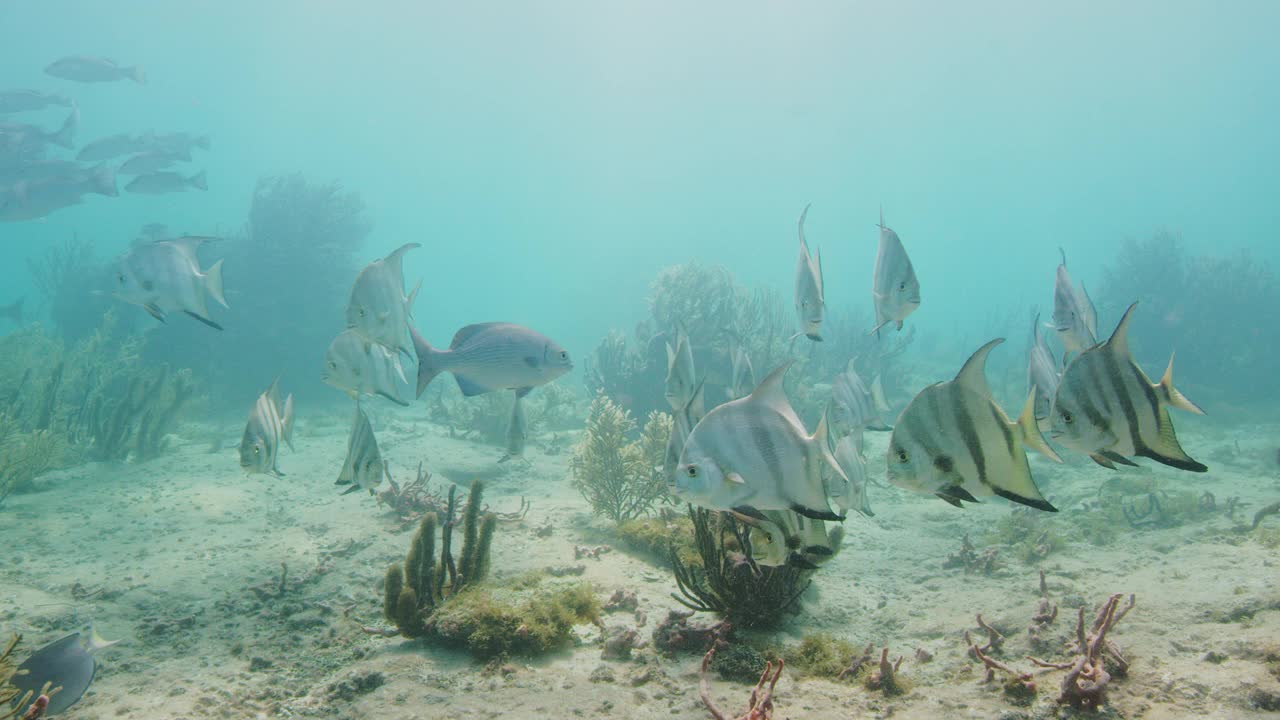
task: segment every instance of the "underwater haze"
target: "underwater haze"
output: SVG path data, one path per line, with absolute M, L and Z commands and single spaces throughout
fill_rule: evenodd
M 784 673 L 751 718 L 805 717 L 1069 714 L 1105 707 L 1122 717 L 1251 717 L 1280 708 L 1276 564 L 1280 538 L 1279 329 L 1280 197 L 1280 5 L 1271 2 L 975 3 L 564 2 L 517 3 L 0 1 L 0 651 L 0 720 L 41 702 L 63 717 L 465 717 L 477 712 L 634 717 L 739 716 L 761 674 Z M 698 695 L 698 673 L 714 678 L 709 701 Z

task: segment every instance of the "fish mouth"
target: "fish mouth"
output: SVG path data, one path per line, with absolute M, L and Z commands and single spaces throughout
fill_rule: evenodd
M 919 306 L 921 303 L 921 297 L 917 295 L 917 296 L 910 298 L 906 299 L 906 304 L 914 306 Z

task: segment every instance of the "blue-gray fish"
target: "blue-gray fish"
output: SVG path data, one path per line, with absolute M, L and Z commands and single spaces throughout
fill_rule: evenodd
M 0 221 L 11 222 L 41 218 L 64 208 L 79 204 L 86 194 L 98 194 L 106 196 L 118 196 L 114 172 L 106 165 L 79 171 L 63 176 L 31 181 L 21 181 L 7 189 L 0 189 Z
M 50 716 L 63 713 L 75 704 L 85 693 L 96 675 L 96 661 L 92 654 L 113 645 L 119 641 L 105 641 L 92 629 L 86 638 L 80 631 L 63 637 L 44 646 L 32 654 L 18 667 L 17 672 L 8 682 L 18 690 L 18 700 L 28 697 L 32 699 L 40 695 L 46 685 L 60 689 L 51 695 L 45 714 Z
M 745 349 L 737 339 L 733 338 L 730 342 L 731 376 L 729 384 L 726 389 L 729 401 L 747 396 L 757 384 L 753 365 Z
M 842 512 L 853 509 L 868 517 L 875 516 L 870 506 L 867 492 L 869 484 L 866 471 L 866 461 L 862 454 L 861 430 L 837 440 L 833 454 L 844 473 L 846 482 L 841 483 L 837 476 L 832 476 L 832 480 L 828 485 L 828 495 L 833 498 L 833 504 Z
M 1173 355 L 1159 383 L 1153 384 L 1132 358 L 1127 341 L 1128 327 L 1136 302 L 1126 311 L 1112 335 L 1107 341 L 1084 351 L 1067 365 L 1058 386 L 1051 412 L 1051 437 L 1070 448 L 1087 454 L 1100 465 L 1114 469 L 1114 463 L 1133 465 L 1128 456 L 1145 457 L 1175 468 L 1204 473 L 1208 467 L 1188 456 L 1179 443 L 1167 407 L 1172 406 L 1198 415 L 1204 412 L 1174 387 L 1172 377 Z
M 928 386 L 911 401 L 898 418 L 886 454 L 890 482 L 904 488 L 932 494 L 958 507 L 962 501 L 977 502 L 976 496 L 998 495 L 1016 503 L 1051 512 L 1057 511 L 1043 496 L 1033 480 L 1024 448 L 1030 446 L 1056 462 L 1062 462 L 1042 437 L 1034 416 L 1034 394 L 1029 394 L 1018 421 L 1013 423 L 994 401 L 985 376 L 985 362 L 992 348 L 1004 341 L 998 338 L 983 346 L 971 356 L 954 380 Z
M 1061 263 L 1056 270 L 1052 322 L 1064 347 L 1064 365 L 1070 353 L 1080 353 L 1094 346 L 1097 342 L 1097 323 L 1096 310 L 1083 285 L 1076 289 L 1067 270 L 1065 253 L 1060 247 Z
M 41 148 L 48 143 L 67 149 L 74 148 L 74 138 L 79 122 L 79 111 L 73 104 L 71 110 L 58 130 L 49 132 L 40 127 L 31 124 L 10 122 L 0 123 L 0 148 L 7 146 L 16 147 L 20 146 Z
M 697 384 L 693 353 L 689 338 L 683 327 L 677 330 L 677 339 L 674 348 L 669 341 L 666 345 L 668 368 L 665 384 L 665 397 L 673 411 L 678 411 L 685 406 L 694 395 Z
M 505 438 L 505 454 L 498 462 L 503 463 L 516 458 L 522 458 L 527 443 L 528 429 L 528 422 L 523 403 L 523 398 L 516 396 L 514 400 Z
M 14 89 L 16 90 L 0 91 L 0 114 L 37 111 L 53 105 L 68 107 L 72 105 L 71 101 L 64 95 L 28 89 Z
M 431 381 L 441 372 L 452 372 L 463 395 L 468 397 L 503 389 L 514 389 L 518 397 L 523 397 L 535 387 L 545 384 L 572 370 L 573 364 L 567 351 L 549 338 L 529 328 L 510 323 L 490 322 L 465 326 L 456 332 L 447 350 L 436 350 L 411 327 L 411 333 L 418 359 L 418 376 L 417 397 L 421 395 Z
M 157 320 L 164 321 L 169 311 L 181 311 L 211 327 L 221 330 L 222 326 L 211 318 L 207 305 L 206 294 L 225 307 L 229 307 L 223 295 L 222 260 L 217 261 L 205 271 L 201 271 L 196 253 L 199 246 L 216 238 L 189 236 L 174 239 L 139 243 L 118 263 L 115 279 L 114 294 L 117 298 L 142 307 Z
M 0 306 L 0 318 L 6 318 L 16 326 L 21 326 L 23 323 L 23 309 L 25 298 L 21 298 L 8 305 Z
M 129 79 L 139 84 L 145 84 L 146 78 L 144 70 L 139 66 L 122 66 L 108 58 L 88 56 L 68 56 L 53 62 L 43 70 L 46 74 L 63 79 L 86 83 L 110 82 Z
M 240 466 L 247 474 L 268 474 L 278 477 L 284 477 L 277 464 L 280 446 L 282 441 L 293 449 L 291 440 L 294 418 L 293 395 L 289 395 L 282 406 L 279 402 L 278 377 L 268 389 L 259 396 L 251 409 L 245 431 L 239 446 Z
M 749 396 L 715 407 L 692 429 L 675 472 L 675 494 L 683 500 L 712 510 L 732 510 L 750 515 L 765 510 L 791 510 L 814 519 L 843 520 L 843 516 L 831 511 L 822 474 L 828 471 L 843 475 L 827 444 L 827 419 L 822 417 L 814 434 L 810 436 L 792 407 L 781 384 L 790 362 L 771 373 Z
M 351 485 L 343 494 L 349 494 L 363 489 L 374 495 L 386 472 L 386 466 L 378 447 L 375 435 L 368 418 L 357 400 L 354 420 L 348 441 L 347 455 L 335 485 Z
M 704 416 L 703 382 L 699 382 L 695 389 L 693 395 L 681 408 L 674 411 L 672 426 L 665 449 L 663 470 L 670 492 L 675 493 L 675 475 L 684 446 L 692 430 Z
M 879 246 L 873 278 L 873 292 L 876 326 L 873 332 L 877 332 L 890 323 L 894 323 L 898 331 L 902 329 L 904 320 L 921 305 L 920 286 L 912 264 L 897 233 L 884 224 L 883 212 L 881 208 L 879 228 Z
M 801 330 L 790 339 L 803 335 L 813 341 L 822 342 L 821 327 L 825 313 L 824 288 L 820 253 L 810 254 L 804 232 L 804 223 L 810 206 L 806 205 L 801 214 L 798 221 L 799 250 L 794 279 L 794 303 Z
M 865 429 L 889 432 L 892 428 L 882 419 L 882 414 L 889 411 L 879 377 L 874 378 L 869 389 L 856 370 L 854 360 L 850 359 L 842 373 L 837 376 L 832 384 L 832 394 L 828 415 L 833 436 L 842 438 L 852 433 L 860 433 Z
M 144 152 L 151 149 L 151 137 L 145 135 L 141 136 L 128 133 L 123 133 L 100 138 L 81 147 L 75 159 L 84 162 L 98 162 L 133 153 Z
M 154 173 L 170 167 L 180 162 L 190 161 L 189 153 L 184 155 L 157 150 L 151 150 L 132 155 L 117 169 L 118 173 L 128 175 L 142 175 Z
M 137 176 L 124 187 L 127 191 L 137 194 L 164 194 L 185 191 L 189 189 L 208 190 L 206 173 L 201 171 L 190 176 L 186 176 L 170 171 L 158 171 Z
M 324 369 L 322 373 L 323 381 L 356 397 L 363 395 L 379 395 L 405 407 L 409 404 L 403 397 L 410 389 L 399 357 L 396 352 L 363 337 L 354 330 L 345 330 L 332 341 L 326 352 Z
M 1040 333 L 1039 313 L 1033 316 L 1032 328 L 1033 332 L 1032 342 L 1029 353 L 1028 370 L 1028 390 L 1035 393 L 1035 415 L 1042 428 L 1048 420 L 1050 409 L 1060 378 L 1060 373 L 1055 356 L 1050 349 L 1046 340 Z
M 420 281 L 409 295 L 405 296 L 402 264 L 403 256 L 409 250 L 421 247 L 420 243 L 408 243 L 398 248 L 384 258 L 373 261 L 360 271 L 353 285 L 346 311 L 347 326 L 372 341 L 398 352 L 412 355 L 412 347 L 406 339 L 412 305 L 421 286 Z

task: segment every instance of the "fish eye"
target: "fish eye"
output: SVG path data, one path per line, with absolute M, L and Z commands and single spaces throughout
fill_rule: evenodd
M 1061 417 L 1064 423 L 1069 424 L 1073 424 L 1074 418 L 1071 412 L 1064 409 L 1061 413 Z
M 693 465 L 689 465 L 686 472 L 690 478 L 696 478 L 698 475 L 697 467 Z
M 896 455 L 898 462 L 902 463 L 906 463 L 909 458 L 908 454 L 906 450 L 901 448 L 897 450 Z
M 262 449 L 258 446 L 256 444 L 253 448 L 254 454 L 256 455 L 260 454 L 261 450 Z
M 337 370 L 337 366 L 336 362 L 330 360 L 328 364 L 331 369 Z
M 568 359 L 568 355 L 567 351 L 561 351 L 560 353 L 560 357 L 563 361 Z
M 149 280 L 142 282 L 142 286 L 144 290 L 149 291 L 153 290 L 154 286 L 153 282 Z
M 906 288 L 906 283 L 907 282 L 903 281 L 899 283 L 899 290 L 905 290 Z

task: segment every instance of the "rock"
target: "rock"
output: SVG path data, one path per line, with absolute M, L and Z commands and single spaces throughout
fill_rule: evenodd
M 385 675 L 378 671 L 366 671 L 364 672 L 354 672 L 345 678 L 330 685 L 328 689 L 329 700 L 346 701 L 354 700 L 357 696 L 369 693 L 386 683 Z
M 589 675 L 589 680 L 594 683 L 606 682 L 611 683 L 615 682 L 615 675 L 612 669 L 607 665 L 600 665 Z

